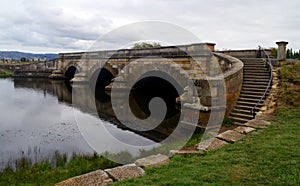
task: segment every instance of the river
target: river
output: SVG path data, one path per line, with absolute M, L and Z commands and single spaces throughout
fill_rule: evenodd
M 105 152 L 117 153 L 124 150 L 131 151 L 136 154 L 138 149 L 134 148 L 130 149 L 130 146 L 134 146 L 138 145 L 150 148 L 157 146 L 156 139 L 149 134 L 144 135 L 136 133 L 118 126 L 115 118 L 111 115 L 112 111 L 109 99 L 109 95 L 101 92 L 99 101 L 97 103 L 98 115 L 77 107 L 72 104 L 72 85 L 62 81 L 52 81 L 45 79 L 0 79 L 0 161 L 2 166 L 11 161 L 22 156 L 39 156 L 34 158 L 41 160 L 57 151 L 70 154 L 74 152 L 79 153 L 93 153 L 96 147 L 98 153 Z M 89 135 L 96 135 L 99 142 L 95 148 L 86 138 L 87 135 L 82 134 L 89 131 L 97 131 L 95 134 L 89 133 Z M 121 140 L 129 144 L 127 148 L 121 148 L 117 144 Z M 77 122 L 81 122 L 80 127 Z

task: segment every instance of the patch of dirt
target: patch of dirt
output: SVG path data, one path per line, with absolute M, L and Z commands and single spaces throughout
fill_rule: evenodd
M 239 126 L 234 126 L 236 125 L 232 126 L 228 126 L 230 127 L 222 126 L 220 129 L 219 134 L 224 132 L 228 130 L 232 130 L 236 128 L 237 127 Z
M 196 150 L 195 147 L 185 147 L 185 146 L 180 149 L 181 150 L 188 151 L 192 151 Z

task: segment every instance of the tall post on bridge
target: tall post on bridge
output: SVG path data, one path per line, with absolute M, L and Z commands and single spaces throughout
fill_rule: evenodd
M 285 41 L 280 41 L 275 43 L 278 45 L 277 58 L 278 61 L 285 61 L 286 59 L 286 45 L 289 43 Z

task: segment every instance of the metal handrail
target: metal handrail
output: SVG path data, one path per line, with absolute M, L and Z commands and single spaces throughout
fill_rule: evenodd
M 273 72 L 273 68 L 271 60 L 269 56 L 266 52 L 264 48 L 261 48 L 261 46 L 259 46 L 260 51 L 262 49 L 265 55 L 266 55 L 267 61 L 267 65 L 269 65 L 270 75 L 270 77 L 268 85 L 262 97 L 261 98 L 251 110 L 251 113 L 253 116 L 254 119 L 256 115 L 255 110 L 258 105 L 265 99 L 268 92 L 271 86 L 273 77 L 272 70 Z

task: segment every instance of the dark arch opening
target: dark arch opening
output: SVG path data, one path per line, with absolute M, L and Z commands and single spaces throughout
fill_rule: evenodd
M 96 90 L 104 90 L 106 86 L 108 86 L 111 82 L 114 77 L 112 73 L 108 70 L 106 68 L 102 68 L 100 69 L 99 69 L 95 72 L 94 73 L 91 78 L 91 80 L 96 86 L 95 85 Z
M 110 101 L 110 96 L 108 96 L 105 92 L 105 87 L 109 85 L 114 77 L 112 73 L 108 70 L 104 68 L 100 68 L 94 72 L 90 79 L 90 85 L 95 91 L 95 97 L 98 101 L 102 102 L 106 102 Z
M 75 74 L 77 70 L 78 69 L 74 66 L 70 66 L 65 73 L 65 77 L 69 79 L 70 79 L 74 78 Z
M 176 103 L 176 98 L 180 96 L 184 92 L 184 88 L 179 85 L 171 76 L 166 73 L 159 71 L 151 71 L 146 73 L 139 78 L 140 80 L 136 82 L 132 89 L 130 93 L 130 97 L 133 97 L 135 101 L 134 102 L 130 101 L 130 107 L 133 113 L 139 118 L 144 119 L 150 116 L 149 104 L 150 100 L 156 97 L 159 97 L 163 99 L 167 106 L 167 111 L 165 119 L 177 117 L 175 120 L 179 120 L 180 112 L 180 107 Z M 138 113 L 142 110 L 145 114 L 143 118 L 138 116 L 142 115 Z M 138 108 L 134 108 L 138 106 Z

